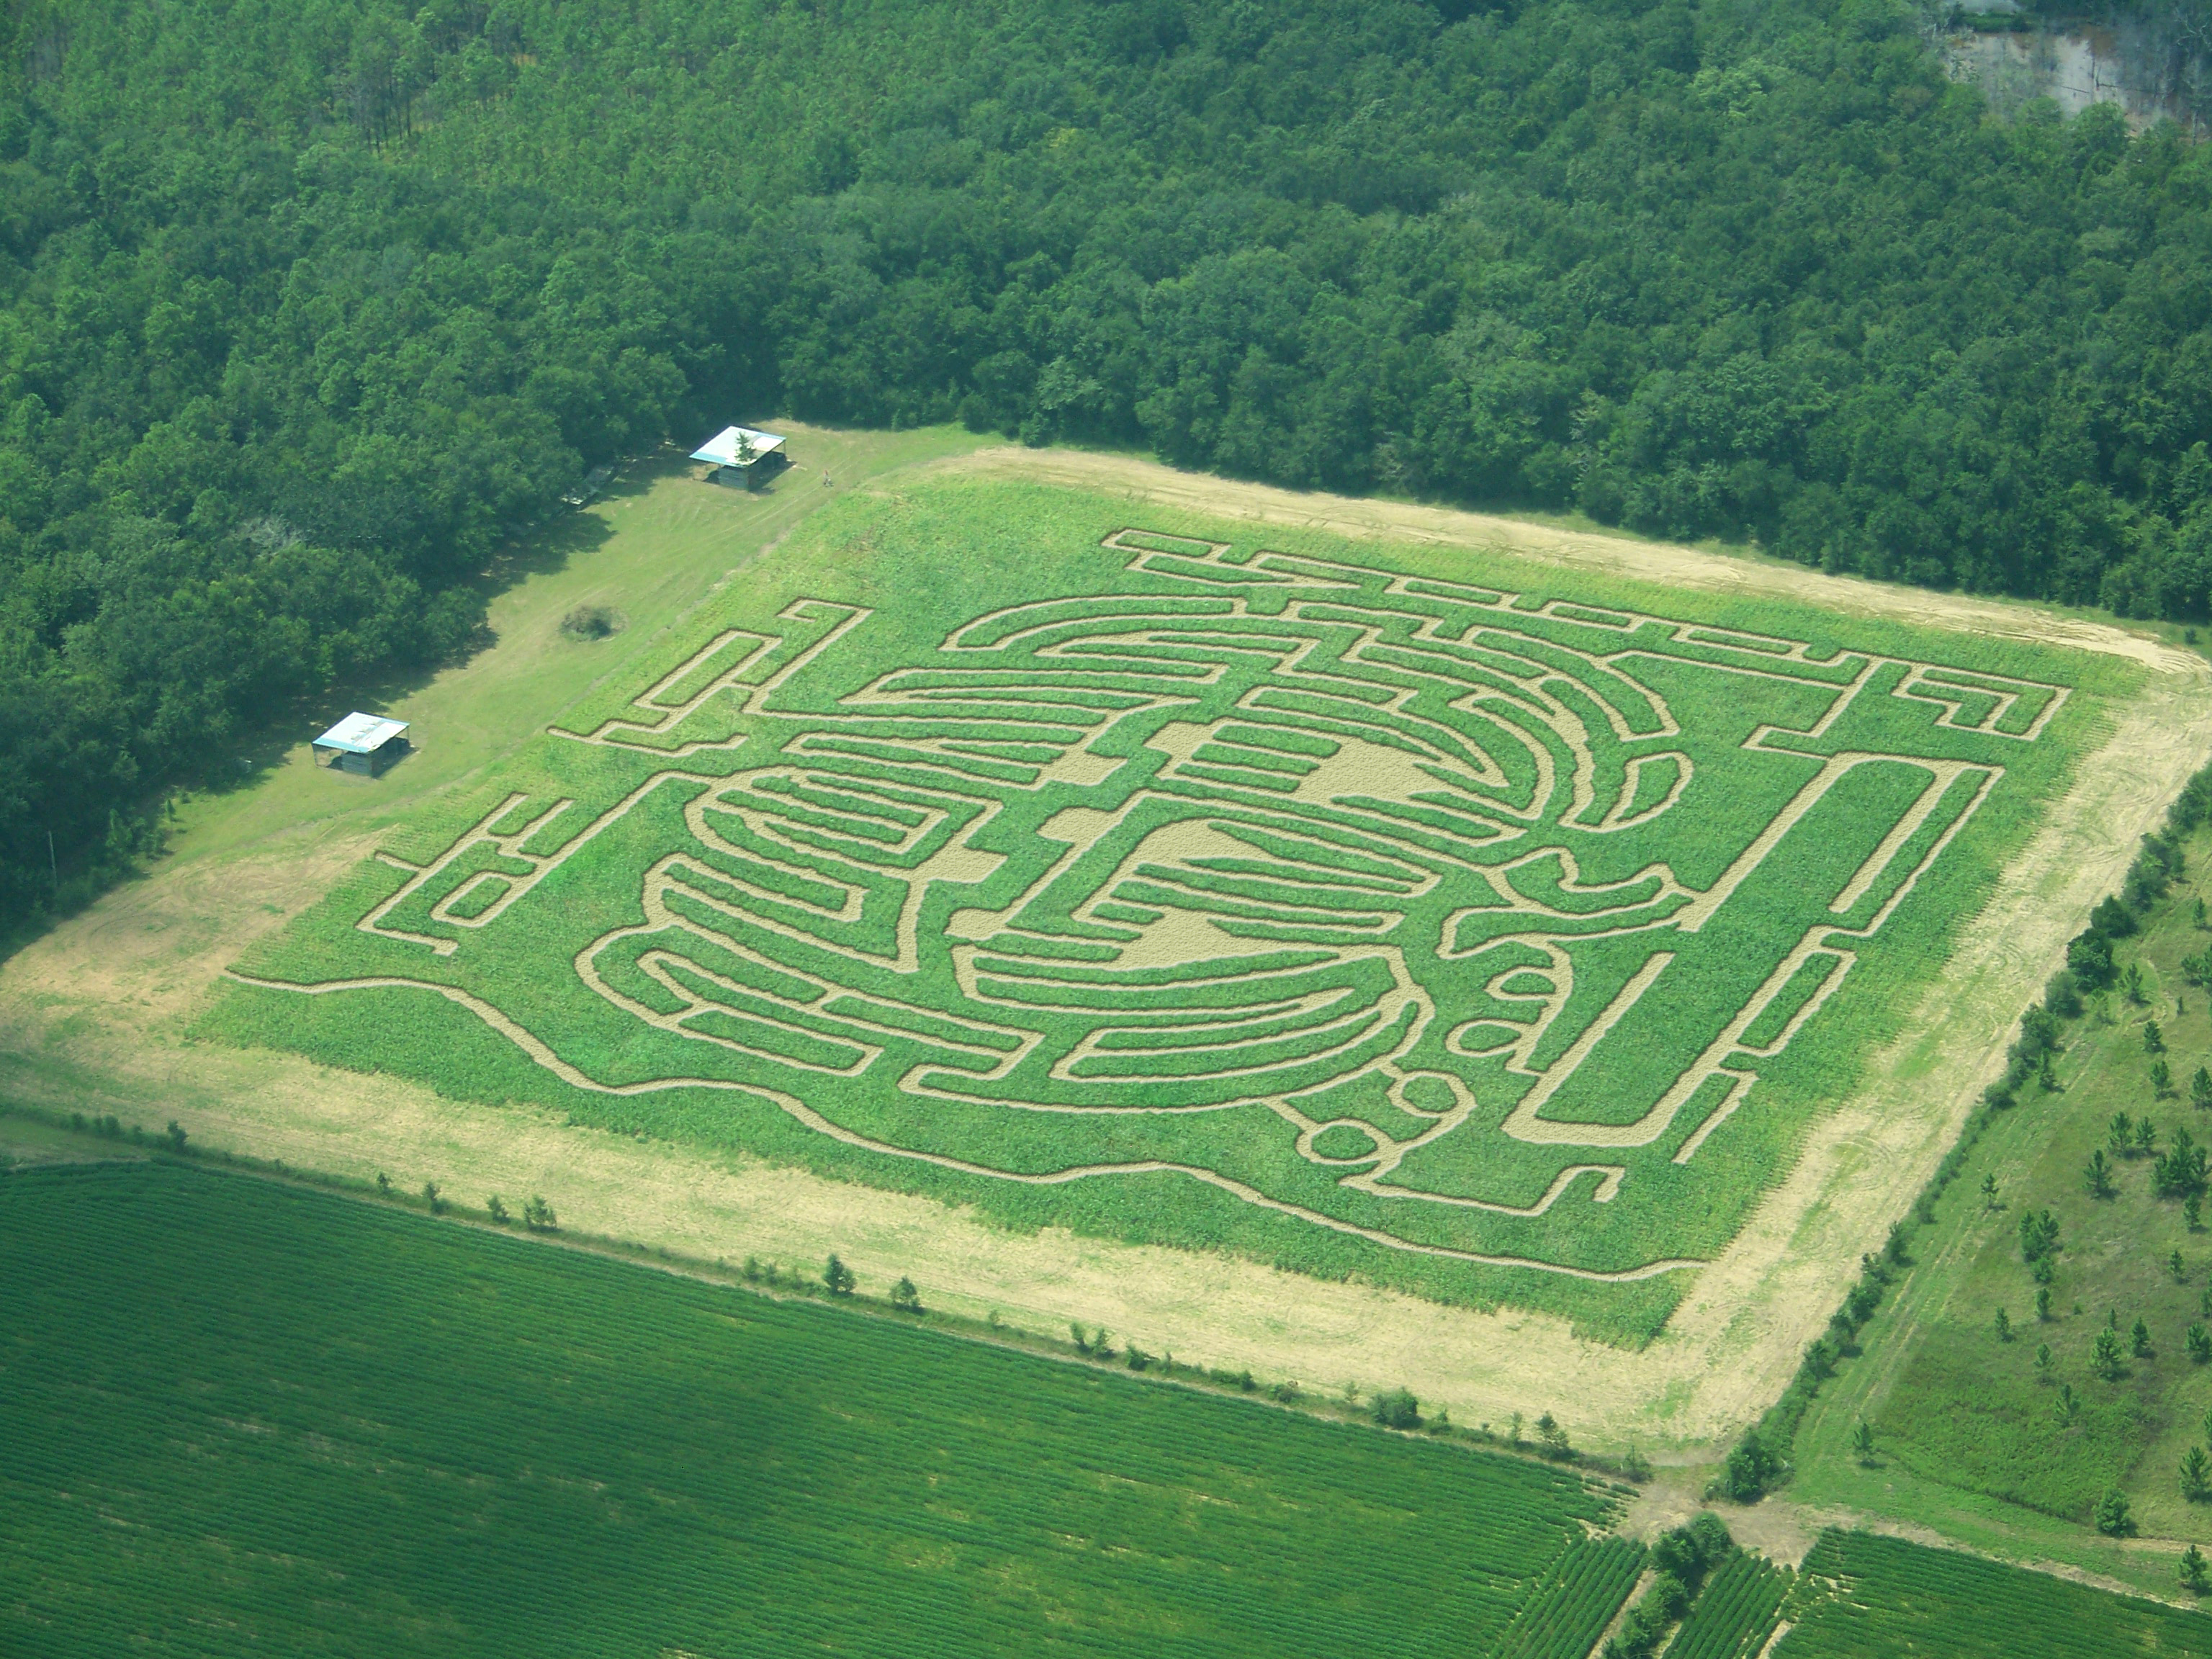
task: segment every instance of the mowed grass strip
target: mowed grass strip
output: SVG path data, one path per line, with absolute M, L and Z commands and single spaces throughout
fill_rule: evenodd
M 2122 1659 L 2125 1655 L 2212 1656 L 2212 1618 L 1956 1553 L 1864 1533 L 1825 1532 L 1802 1565 L 1797 1595 L 1784 1613 L 1794 1626 L 1772 1649 L 1771 1659 L 2014 1659 L 2031 1653 L 2041 1659 Z
M 1537 1583 L 1611 1501 L 1569 1474 L 1035 1358 L 830 1307 L 789 1304 L 301 1188 L 170 1164 L 26 1170 L 0 1179 L 0 1650 L 14 1655 L 201 1653 L 538 1655 L 1061 1653 L 1465 1654 L 1491 1650 Z

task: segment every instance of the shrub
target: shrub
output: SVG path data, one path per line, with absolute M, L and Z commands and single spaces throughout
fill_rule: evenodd
M 1574 1454 L 1565 1430 L 1548 1411 L 1540 1415 L 1535 1425 L 1538 1438 L 1547 1455 L 1561 1460 L 1571 1459 Z
M 1741 1504 L 1755 1501 L 1782 1474 L 1782 1462 L 1765 1446 L 1755 1427 L 1747 1431 L 1730 1454 L 1724 1467 L 1722 1485 L 1728 1497 Z
M 1370 1412 L 1375 1421 L 1386 1427 L 1400 1430 L 1412 1430 L 1421 1425 L 1417 1398 L 1408 1390 L 1401 1386 L 1376 1394 L 1370 1402 Z
M 580 641 L 597 641 L 610 637 L 625 626 L 625 620 L 620 612 L 607 606 L 597 605 L 580 605 L 566 613 L 560 625 L 561 632 L 570 638 Z
M 2051 1014 L 2065 1018 L 2078 1018 L 2084 1009 L 2079 981 L 2070 969 L 2062 968 L 2053 974 L 2046 983 L 2044 1005 Z
M 2138 925 L 2136 916 L 2117 896 L 2108 896 L 2093 909 L 2090 918 L 2090 928 L 2110 940 L 2129 937 L 2136 932 Z

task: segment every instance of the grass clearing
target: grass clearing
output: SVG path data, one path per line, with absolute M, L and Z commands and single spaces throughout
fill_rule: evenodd
M 2143 965 L 2143 1001 L 2111 990 L 2064 1026 L 2055 1093 L 2031 1083 L 1984 1137 L 1922 1243 L 1899 1299 L 1862 1334 L 1863 1356 L 1845 1361 L 1799 1432 L 1796 1495 L 1925 1522 L 2013 1553 L 2067 1560 L 2169 1594 L 2181 1540 L 2212 1543 L 2212 1512 L 2184 1495 L 2178 1471 L 2212 1409 L 2212 1368 L 2190 1353 L 2190 1327 L 2211 1324 L 2212 1247 L 2188 1219 L 2182 1190 L 2158 1191 L 2157 1161 L 2183 1132 L 2199 1140 L 2209 1132 L 2189 1083 L 2212 1054 L 2205 991 L 2191 987 L 2181 964 L 2212 940 L 2194 921 L 2212 854 L 2212 835 L 2200 830 L 2185 839 L 2185 872 L 2115 951 L 2121 967 Z M 2021 1252 L 2020 1219 L 2050 1212 L 2060 1237 L 2046 1284 Z M 2137 1538 L 2105 1540 L 2088 1529 L 2100 1499 L 2115 1487 L 2128 1497 Z M 1863 1468 L 1847 1449 L 1848 1428 L 1863 1417 L 1877 1430 L 1876 1467 Z M 2154 1149 L 2113 1146 L 2114 1118 L 2152 1124 Z M 2109 1168 L 2106 1194 L 2093 1194 L 2086 1170 L 2101 1155 Z M 2094 1349 L 2112 1325 L 2119 1363 L 2100 1368 Z M 2156 1090 L 2151 1066 L 2164 1060 L 2169 1092 Z M 2143 1039 L 2155 1021 L 2164 1052 L 2150 1053 Z M 2142 1321 L 2147 1352 L 2136 1352 L 2136 1321 Z M 2037 1314 L 2038 1291 L 2049 1292 L 2047 1316 Z
M 1620 1341 L 1654 1335 L 1692 1269 L 1721 1255 L 1823 1103 L 1852 1090 L 1870 1039 L 1903 1020 L 2136 676 L 2112 660 L 1828 617 L 1763 600 L 1709 603 L 1513 562 L 1149 520 L 1096 496 L 946 477 L 819 514 L 775 562 L 722 593 L 624 684 L 608 680 L 513 760 L 393 837 L 308 917 L 252 957 L 204 1032 L 418 1078 L 453 1096 L 534 1101 L 588 1123 L 695 1141 L 972 1205 L 1006 1223 L 1245 1253 L 1327 1278 L 1357 1277 L 1449 1301 L 1551 1310 Z
M 818 1305 L 789 1304 L 265 1181 L 155 1164 L 21 1171 L 0 1179 L 0 1285 L 6 1286 L 0 1401 L 0 1643 L 12 1654 L 313 1652 L 471 1654 L 855 1651 L 1037 1653 L 1458 1653 L 1488 1644 L 1613 1499 L 1569 1474 L 1019 1355 Z

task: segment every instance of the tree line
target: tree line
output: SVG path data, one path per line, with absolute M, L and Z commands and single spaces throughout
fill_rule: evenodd
M 2004 121 L 1945 73 L 1905 0 L 1103 1 L 1076 8 L 1024 0 L 20 0 L 0 15 L 0 921 L 94 884 L 149 844 L 142 805 L 167 783 L 232 768 L 242 741 L 337 688 L 467 647 L 495 549 L 594 465 L 746 411 L 895 426 L 956 419 L 1022 439 L 1139 445 L 1175 463 L 1296 485 L 1565 510 L 1655 535 L 1738 538 L 1831 570 L 2177 617 L 2204 615 L 2212 574 L 2212 170 L 2184 134 L 2035 105 Z

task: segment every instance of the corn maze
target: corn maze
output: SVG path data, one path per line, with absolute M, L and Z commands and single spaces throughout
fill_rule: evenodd
M 865 1179 L 972 1197 L 1026 1191 L 1027 1214 L 1186 1242 L 1172 1216 L 1206 1204 L 1200 1242 L 1246 1243 L 1293 1261 L 1298 1237 L 1393 1256 L 1620 1284 L 1692 1268 L 1724 1245 L 1816 1099 L 1809 1085 L 1786 1108 L 1762 1082 L 1816 1029 L 1879 1016 L 1940 957 L 1968 881 L 1944 874 L 1991 805 L 2056 775 L 2070 690 L 2057 680 L 1682 619 L 1402 568 L 1123 526 L 994 577 L 907 569 L 908 599 L 864 602 L 820 587 L 701 627 L 655 681 L 550 731 L 504 787 L 410 857 L 387 850 L 286 945 L 240 968 L 264 1031 L 317 1030 L 299 997 L 441 998 L 516 1062 L 505 1092 L 680 1103 L 687 1126 L 773 1115 Z M 447 1060 L 425 1051 L 404 1061 L 436 1079 Z

